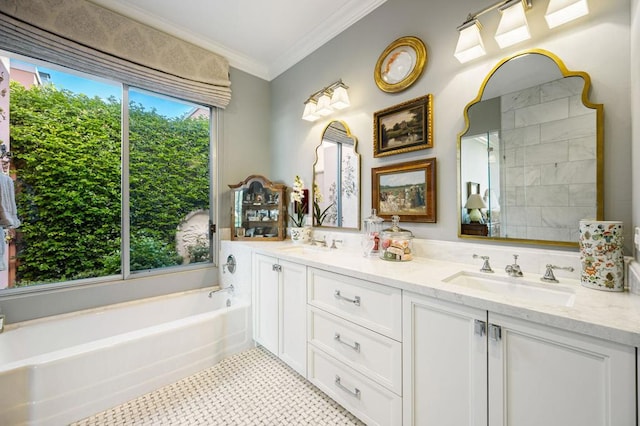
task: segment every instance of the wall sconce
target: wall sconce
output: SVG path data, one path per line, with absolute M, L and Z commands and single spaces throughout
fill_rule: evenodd
M 350 103 L 347 90 L 348 88 L 340 79 L 326 87 L 312 94 L 305 102 L 305 106 L 302 119 L 313 122 L 322 116 L 326 116 L 332 113 L 336 110 L 340 110 L 349 107 Z
M 501 0 L 475 13 L 469 15 L 463 24 L 457 28 L 459 36 L 454 55 L 462 64 L 486 54 L 480 31 L 482 27 L 477 18 L 497 8 L 502 15 L 495 36 L 496 41 L 501 49 L 531 38 L 525 12 L 532 7 L 533 0 Z M 550 29 L 588 14 L 587 0 L 550 0 L 545 17 Z
M 554 28 L 558 26 L 588 14 L 589 10 L 587 0 L 550 0 L 545 16 L 545 18 L 550 29 Z

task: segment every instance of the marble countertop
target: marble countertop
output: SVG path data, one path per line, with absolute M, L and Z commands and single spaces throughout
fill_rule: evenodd
M 640 296 L 625 292 L 606 292 L 583 287 L 577 279 L 558 276 L 559 284 L 541 282 L 539 272 L 529 272 L 523 268 L 524 277 L 511 279 L 503 270 L 494 268 L 496 273 L 486 275 L 479 272 L 480 262 L 476 265 L 418 257 L 408 262 L 390 262 L 374 257 L 364 257 L 359 251 L 341 248 L 332 250 L 293 244 L 289 241 L 277 242 L 236 242 L 251 248 L 255 252 L 274 256 L 278 258 L 337 273 L 393 287 L 442 300 L 473 307 L 558 328 L 633 346 L 640 346 Z M 574 294 L 573 303 L 569 306 L 553 303 L 534 302 L 524 297 L 514 297 L 505 293 L 491 292 L 447 282 L 447 278 L 464 270 L 476 276 L 510 281 L 517 286 L 533 286 L 567 291 Z

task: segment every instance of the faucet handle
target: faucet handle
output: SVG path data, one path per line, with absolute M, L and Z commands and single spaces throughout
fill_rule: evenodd
M 520 255 L 514 254 L 513 253 L 514 261 L 514 265 L 517 265 L 517 260 L 519 256 Z
M 553 271 L 555 269 L 566 270 L 570 272 L 574 272 L 574 268 L 570 266 L 568 267 L 562 267 L 550 264 L 546 264 L 546 270 L 544 276 L 540 278 L 541 281 L 546 282 L 558 283 L 559 282 L 556 278 Z
M 338 247 L 336 246 L 336 242 L 341 243 L 343 243 L 343 240 L 332 239 L 332 243 L 330 247 L 330 249 L 337 249 Z
M 474 259 L 479 258 L 483 260 L 484 261 L 482 266 L 480 270 L 482 272 L 488 273 L 492 273 L 494 272 L 489 263 L 489 256 L 481 256 L 476 254 L 472 254 Z

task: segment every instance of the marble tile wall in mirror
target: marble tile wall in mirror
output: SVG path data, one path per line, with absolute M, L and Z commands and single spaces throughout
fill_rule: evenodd
M 488 238 L 509 239 L 559 245 L 577 245 L 579 220 L 585 218 L 602 218 L 602 106 L 589 103 L 587 95 L 591 80 L 586 73 L 568 71 L 560 59 L 547 52 L 537 50 L 522 53 L 501 62 L 487 77 L 476 100 L 469 104 L 465 112 L 469 127 L 459 137 L 460 162 L 459 169 L 460 235 Z M 484 201 L 482 208 L 482 220 L 477 221 L 477 214 L 470 218 L 467 203 L 470 188 L 477 189 Z

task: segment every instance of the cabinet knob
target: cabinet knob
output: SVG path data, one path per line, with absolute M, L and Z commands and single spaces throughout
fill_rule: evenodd
M 501 327 L 497 325 L 493 324 L 489 324 L 489 331 L 488 335 L 491 340 L 497 341 L 501 340 Z
M 361 300 L 359 296 L 355 296 L 354 299 L 350 299 L 346 297 L 342 296 L 340 290 L 335 290 L 334 295 L 335 299 L 343 300 L 352 303 L 357 306 L 360 306 L 360 300 Z
M 486 324 L 484 321 L 478 320 L 476 319 L 474 323 L 474 332 L 475 334 L 480 336 L 484 336 L 486 332 Z
M 343 385 L 342 385 L 340 376 L 336 375 L 335 378 L 335 385 L 344 391 L 359 399 L 360 399 L 361 392 L 358 388 L 354 388 L 354 390 L 353 391 Z
M 282 270 L 282 266 L 278 264 L 273 264 L 272 267 L 272 271 L 279 272 L 283 271 Z
M 334 334 L 334 340 L 352 349 L 357 352 L 360 352 L 360 345 L 358 342 L 354 342 L 353 345 L 348 343 L 343 340 L 342 339 L 340 333 L 336 332 Z

